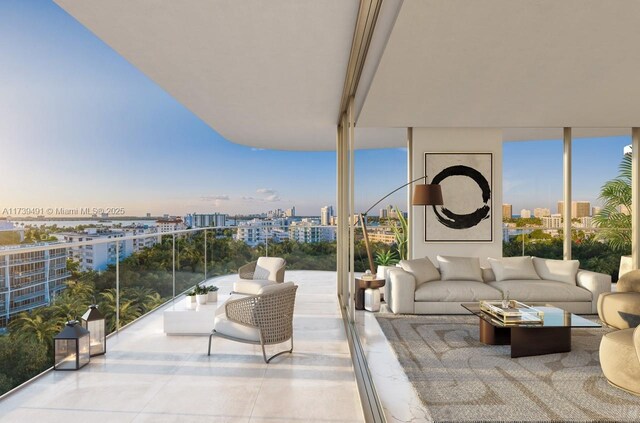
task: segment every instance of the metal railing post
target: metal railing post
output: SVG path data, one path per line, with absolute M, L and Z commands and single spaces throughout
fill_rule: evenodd
M 116 297 L 115 302 L 116 300 L 116 332 L 119 332 L 120 324 L 120 289 L 119 266 L 119 241 L 116 241 L 115 245 L 116 247 Z
M 176 262 L 175 258 L 176 258 L 175 254 L 176 250 L 175 239 L 176 241 L 175 234 L 173 234 L 172 239 L 172 276 L 173 292 L 172 299 L 175 300 L 176 294 Z
M 205 228 L 204 233 L 204 281 L 208 280 L 207 279 L 207 231 Z

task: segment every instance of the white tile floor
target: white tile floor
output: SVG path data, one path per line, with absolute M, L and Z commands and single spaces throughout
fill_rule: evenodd
M 268 365 L 263 362 L 260 347 L 214 338 L 211 357 L 206 356 L 208 336 L 165 336 L 162 327 L 162 311 L 157 311 L 135 323 L 108 340 L 107 356 L 94 358 L 88 366 L 78 372 L 50 372 L 0 403 L 0 419 L 4 422 L 27 422 L 32 419 L 42 422 L 272 422 L 363 422 L 363 417 L 347 343 L 335 292 L 335 272 L 287 271 L 286 279 L 299 283 L 294 320 L 294 353 L 276 358 Z M 234 276 L 220 278 L 216 283 L 221 286 L 220 303 L 224 300 Z

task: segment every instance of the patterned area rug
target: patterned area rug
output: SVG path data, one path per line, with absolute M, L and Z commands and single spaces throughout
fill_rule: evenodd
M 408 316 L 376 315 L 377 319 L 419 397 L 428 408 L 435 421 L 444 422 L 474 421 L 501 422 L 521 421 L 526 422 L 590 422 L 597 421 L 640 422 L 640 398 L 610 386 L 602 374 L 598 359 L 598 351 L 601 338 L 609 329 L 573 329 L 572 334 L 572 352 L 511 359 L 509 346 L 487 346 L 479 342 L 478 318 L 471 316 Z

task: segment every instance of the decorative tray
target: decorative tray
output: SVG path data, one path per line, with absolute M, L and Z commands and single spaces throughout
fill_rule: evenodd
M 494 318 L 499 322 L 505 325 L 526 324 L 530 324 L 543 323 L 544 316 L 543 312 L 521 302 L 514 300 L 510 300 L 508 303 L 508 307 L 503 307 L 503 301 L 480 301 L 480 309 Z

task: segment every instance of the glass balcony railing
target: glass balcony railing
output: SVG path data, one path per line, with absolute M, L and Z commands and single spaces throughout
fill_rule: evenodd
M 239 267 L 263 256 L 279 256 L 287 260 L 287 270 L 336 270 L 336 227 L 315 225 L 304 222 L 284 226 L 272 225 L 264 226 L 259 222 L 232 226 L 189 229 L 161 233 L 153 232 L 141 233 L 114 239 L 99 239 L 64 244 L 64 252 L 60 252 L 60 244 L 41 244 L 13 249 L 0 249 L 0 269 L 9 276 L 0 313 L 0 333 L 22 334 L 11 342 L 23 342 L 32 335 L 34 345 L 40 345 L 50 354 L 50 342 L 67 320 L 78 318 L 95 302 L 106 318 L 108 332 L 113 333 L 171 301 L 175 301 L 198 283 L 211 283 L 211 278 L 236 273 Z M 40 271 L 34 280 L 12 277 L 9 263 L 25 260 L 25 255 L 16 260 L 14 254 L 28 254 L 28 260 L 37 264 L 49 261 L 49 272 Z M 56 256 L 69 258 L 62 263 L 52 263 L 47 251 L 56 248 Z M 361 259 L 366 259 L 364 248 L 359 248 Z

